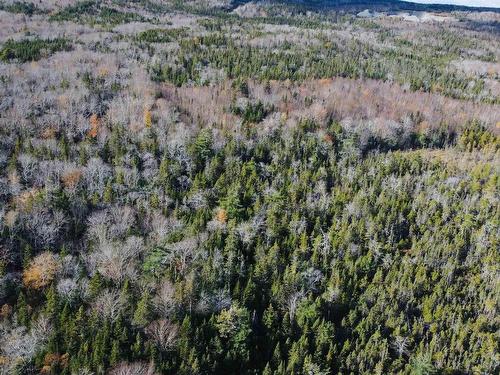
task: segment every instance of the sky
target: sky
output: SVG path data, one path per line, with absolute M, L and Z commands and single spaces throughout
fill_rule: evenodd
M 411 0 L 411 2 L 427 4 L 442 4 L 463 5 L 468 6 L 487 7 L 491 7 L 500 8 L 500 0 Z

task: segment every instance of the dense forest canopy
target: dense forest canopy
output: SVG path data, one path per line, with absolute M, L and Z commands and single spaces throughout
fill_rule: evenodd
M 0 1 L 0 374 L 187 374 L 497 374 L 500 370 L 500 12 L 424 6 L 395 2 L 310 2 L 202 0 Z

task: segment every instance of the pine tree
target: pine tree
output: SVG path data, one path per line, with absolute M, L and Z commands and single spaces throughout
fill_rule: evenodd
M 28 306 L 26 302 L 26 298 L 22 290 L 19 294 L 15 308 L 16 313 L 17 315 L 17 319 L 19 323 L 25 326 L 29 326 L 30 320 L 30 318 L 28 310 Z
M 144 293 L 141 298 L 137 304 L 134 314 L 133 319 L 133 323 L 136 325 L 140 326 L 144 326 L 149 322 L 150 306 L 150 297 L 148 293 Z

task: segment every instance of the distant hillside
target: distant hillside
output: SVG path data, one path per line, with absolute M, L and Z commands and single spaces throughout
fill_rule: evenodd
M 481 10 L 486 11 L 500 12 L 499 8 L 483 8 L 459 6 L 455 5 L 433 4 L 419 4 L 405 1 L 393 0 L 377 0 L 373 1 L 365 0 L 283 0 L 275 0 L 274 2 L 284 3 L 289 5 L 294 4 L 310 9 L 327 8 L 339 8 L 343 10 L 352 11 L 367 9 L 371 9 L 379 11 L 397 11 L 401 10 L 414 11 L 429 11 L 438 12 L 461 11 Z M 238 6 L 250 2 L 246 0 L 233 0 L 233 6 Z

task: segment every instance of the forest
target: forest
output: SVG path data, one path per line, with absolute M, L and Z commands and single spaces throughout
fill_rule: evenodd
M 435 375 L 498 374 L 500 370 L 500 10 L 418 5 L 387 0 L 368 4 L 362 1 L 104 0 L 0 0 L 0 374 L 126 375 L 195 374 L 302 375 L 384 374 Z

